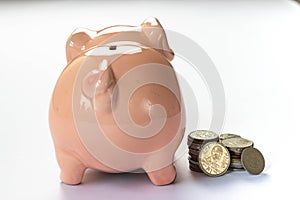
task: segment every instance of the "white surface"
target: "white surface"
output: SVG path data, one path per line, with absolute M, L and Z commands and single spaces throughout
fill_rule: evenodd
M 192 1 L 184 3 L 178 2 L 112 2 L 54 2 L 0 3 L 0 56 L 1 60 L 0 73 L 0 87 L 1 91 L 0 112 L 1 125 L 0 130 L 0 199 L 73 199 L 181 199 L 186 198 L 207 199 L 270 199 L 276 197 L 291 199 L 297 195 L 299 175 L 299 129 L 300 97 L 299 93 L 300 43 L 300 7 L 295 2 L 283 1 L 207 1 L 199 3 Z M 60 183 L 58 178 L 59 170 L 55 160 L 54 151 L 48 127 L 48 107 L 51 93 L 58 77 L 66 63 L 64 45 L 69 34 L 77 27 L 96 29 L 116 24 L 126 24 L 137 25 L 149 16 L 156 16 L 166 28 L 185 34 L 202 46 L 214 62 L 222 78 L 225 89 L 227 105 L 226 119 L 224 131 L 238 133 L 255 141 L 255 145 L 263 152 L 267 161 L 267 169 L 259 176 L 252 176 L 244 172 L 237 172 L 215 178 L 189 172 L 186 155 L 175 162 L 178 172 L 175 184 L 159 187 L 152 185 L 145 174 L 108 174 L 92 171 L 87 172 L 82 185 L 76 186 L 68 186 Z

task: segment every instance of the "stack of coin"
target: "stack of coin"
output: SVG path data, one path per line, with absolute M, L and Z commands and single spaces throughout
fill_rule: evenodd
M 199 165 L 199 158 L 198 160 L 199 154 L 203 146 L 204 145 L 209 142 L 212 142 L 220 140 L 219 139 L 218 134 L 215 133 L 211 131 L 205 130 L 199 130 L 191 132 L 188 136 L 188 142 L 187 142 L 189 149 L 189 166 L 190 170 L 197 172 L 203 172 Z
M 228 150 L 230 154 L 231 159 L 230 168 L 228 169 L 235 170 L 243 170 L 244 168 L 242 163 L 241 158 L 242 153 L 246 148 L 253 147 L 253 142 L 244 138 L 240 137 L 239 135 L 231 134 L 221 134 L 220 137 L 220 143 L 224 145 Z
M 227 169 L 234 170 L 245 170 L 251 174 L 256 175 L 260 174 L 264 169 L 265 165 L 265 161 L 263 156 L 259 150 L 253 147 L 254 145 L 252 141 L 244 138 L 238 135 L 229 133 L 221 134 L 219 138 L 215 132 L 204 130 L 199 130 L 190 133 L 188 137 L 189 157 L 189 166 L 192 171 L 204 173 L 210 176 L 220 176 L 226 173 Z

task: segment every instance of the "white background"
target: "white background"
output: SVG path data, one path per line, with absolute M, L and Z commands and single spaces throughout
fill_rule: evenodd
M 125 2 L 120 1 L 86 2 L 0 2 L 0 89 L 1 93 L 0 108 L 0 199 L 62 199 L 66 200 L 83 199 L 193 199 L 268 199 L 277 197 L 291 199 L 296 197 L 299 186 L 299 128 L 300 98 L 299 91 L 300 81 L 299 77 L 300 57 L 300 5 L 292 1 L 272 1 L 181 1 Z M 263 152 L 267 162 L 266 170 L 260 176 L 252 176 L 244 172 L 231 173 L 221 177 L 213 178 L 189 172 L 186 155 L 175 162 L 178 172 L 176 182 L 171 185 L 160 187 L 152 185 L 145 174 L 108 174 L 88 170 L 81 186 L 69 186 L 59 183 L 59 170 L 56 162 L 48 125 L 48 110 L 51 93 L 58 77 L 66 64 L 65 53 L 65 42 L 70 33 L 77 27 L 84 27 L 97 30 L 109 26 L 119 24 L 139 25 L 147 16 L 156 16 L 165 28 L 179 32 L 189 37 L 203 47 L 215 64 L 223 81 L 226 97 L 226 118 L 224 132 L 233 132 L 254 140 L 255 146 Z

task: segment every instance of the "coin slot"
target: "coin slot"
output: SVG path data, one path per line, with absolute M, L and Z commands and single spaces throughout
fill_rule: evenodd
M 109 50 L 116 50 L 117 48 L 117 46 L 109 46 Z

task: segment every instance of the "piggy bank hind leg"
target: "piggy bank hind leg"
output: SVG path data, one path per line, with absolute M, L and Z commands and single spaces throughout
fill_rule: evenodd
M 146 171 L 149 178 L 153 184 L 158 185 L 167 185 L 173 183 L 176 177 L 176 169 L 174 165 L 172 164 L 168 165 L 168 166 L 161 169 L 155 171 L 147 172 L 147 170 L 144 171 Z
M 61 181 L 66 184 L 75 185 L 80 184 L 82 180 L 84 173 L 87 168 L 80 160 L 70 153 L 65 151 L 57 150 L 56 151 L 56 157 L 61 170 L 60 177 Z

